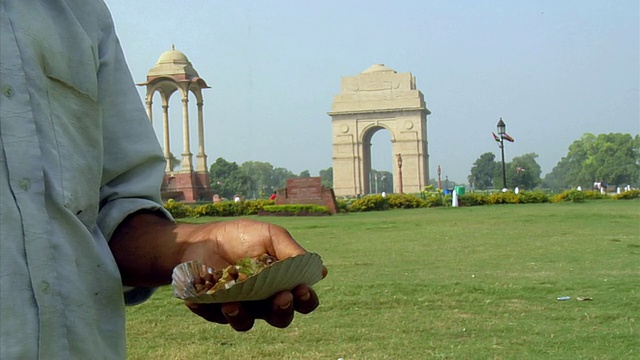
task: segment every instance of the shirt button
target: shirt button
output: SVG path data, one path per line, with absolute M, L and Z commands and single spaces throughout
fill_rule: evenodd
M 23 178 L 19 181 L 19 185 L 24 191 L 28 191 L 30 188 L 30 184 L 31 186 L 30 180 L 27 178 Z
M 14 92 L 12 87 L 9 85 L 4 85 L 2 88 L 2 92 L 5 97 L 10 98 L 12 97 Z

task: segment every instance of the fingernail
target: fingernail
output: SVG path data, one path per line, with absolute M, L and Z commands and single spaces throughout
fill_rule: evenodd
M 281 310 L 285 310 L 291 307 L 292 303 L 290 302 L 285 304 L 279 306 L 279 307 Z
M 309 300 L 311 296 L 310 292 L 308 292 L 304 293 L 304 294 L 300 296 L 300 300 L 305 301 Z
M 234 317 L 238 315 L 239 313 L 239 309 L 234 309 L 233 311 L 226 313 L 227 316 Z

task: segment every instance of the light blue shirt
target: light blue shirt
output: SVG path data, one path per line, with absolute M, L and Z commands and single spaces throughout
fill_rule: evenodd
M 161 209 L 159 192 L 164 170 L 164 159 L 126 64 L 107 7 L 100 0 L 0 0 L 0 355 L 0 359 L 125 359 L 126 352 L 123 289 L 119 272 L 108 246 L 108 240 L 117 226 L 128 215 L 141 209 Z M 149 295 L 151 289 L 136 289 L 143 298 Z

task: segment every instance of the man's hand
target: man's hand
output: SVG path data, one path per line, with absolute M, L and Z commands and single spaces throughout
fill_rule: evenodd
M 306 315 L 316 309 L 319 304 L 318 297 L 311 287 L 303 284 L 290 291 L 284 291 L 277 294 L 266 300 L 260 301 L 238 302 L 219 304 L 199 304 L 186 302 L 187 306 L 191 311 L 209 321 L 224 324 L 228 324 L 237 331 L 247 331 L 252 328 L 256 319 L 262 319 L 274 327 L 283 328 L 287 327 L 293 320 L 295 311 Z
M 284 228 L 276 225 L 245 219 L 232 221 L 203 224 L 174 223 L 158 215 L 147 213 L 141 213 L 130 217 L 116 230 L 109 244 L 120 269 L 124 285 L 153 287 L 171 283 L 172 269 L 180 263 L 195 260 L 215 269 L 221 269 L 243 258 L 259 256 L 266 253 L 280 260 L 306 253 L 305 249 L 300 246 Z M 293 319 L 295 311 L 306 314 L 314 310 L 319 304 L 318 297 L 310 286 L 302 284 L 291 291 L 283 291 L 264 301 L 237 302 L 218 304 L 202 304 L 186 303 L 189 309 L 205 319 L 217 323 L 228 324 L 237 331 L 246 331 L 251 329 L 256 319 L 262 319 L 273 326 L 281 328 L 288 326 Z M 327 273 L 327 268 L 323 267 L 323 278 Z
M 234 263 L 239 259 L 250 257 L 257 257 L 265 253 L 274 256 L 280 260 L 306 253 L 304 249 L 298 244 L 284 228 L 275 225 L 243 219 L 234 221 L 215 223 L 204 225 L 191 235 L 195 242 L 185 251 L 182 261 L 196 260 L 213 268 L 220 269 Z M 295 311 L 306 314 L 316 309 L 319 304 L 318 297 L 310 286 L 302 284 L 291 291 L 283 291 L 264 301 L 236 302 L 220 304 L 205 304 L 185 303 L 190 310 L 207 320 L 218 323 L 228 324 L 237 331 L 246 331 L 251 329 L 256 319 L 263 319 L 272 326 L 282 328 L 286 327 L 292 322 Z M 323 278 L 328 271 L 323 266 Z

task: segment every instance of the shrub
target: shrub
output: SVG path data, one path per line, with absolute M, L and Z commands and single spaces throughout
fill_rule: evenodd
M 337 211 L 340 213 L 346 213 L 348 212 L 351 205 L 351 201 L 349 200 L 342 199 L 338 199 L 336 200 L 337 206 Z
M 191 217 L 193 216 L 193 212 L 191 207 L 181 202 L 177 202 L 173 199 L 169 199 L 164 205 L 165 209 L 175 218 L 180 218 Z
M 204 204 L 197 206 L 196 207 L 192 209 L 192 216 L 194 217 L 209 216 L 214 216 L 213 213 L 215 211 L 213 207 L 214 203 L 210 203 L 208 204 Z
M 445 198 L 446 198 L 441 192 L 439 193 L 431 193 L 427 194 L 425 201 L 426 205 L 426 207 L 436 207 L 445 206 Z
M 572 202 L 576 203 L 583 202 L 587 199 L 587 195 L 583 191 L 572 189 L 574 190 L 568 190 L 556 195 L 551 198 L 551 202 L 555 203 L 562 202 Z
M 313 204 L 289 204 L 285 205 L 265 205 L 263 211 L 270 213 L 289 213 L 293 215 L 310 214 L 314 214 L 318 213 L 323 214 L 329 214 L 329 211 L 327 207 Z
M 353 201 L 350 207 L 350 211 L 359 212 L 366 211 L 381 210 L 385 210 L 389 209 L 389 205 L 388 198 L 382 196 L 378 194 L 368 195 L 359 199 Z
M 599 191 L 589 190 L 583 192 L 586 200 L 608 199 L 609 199 L 609 196 L 607 194 L 603 194 Z
M 427 202 L 424 200 L 415 196 L 408 194 L 392 194 L 388 196 L 388 204 L 389 208 L 405 208 L 403 209 L 412 208 L 420 208 L 427 207 Z
M 495 192 L 489 195 L 487 199 L 487 204 L 514 204 L 523 203 L 523 197 L 519 196 L 521 195 L 516 193 L 507 191 L 509 192 Z
M 461 195 L 458 197 L 459 201 L 459 205 L 464 206 L 473 206 L 486 205 L 488 202 L 487 195 L 479 193 L 466 193 L 468 194 Z
M 263 210 L 265 206 L 274 205 L 276 201 L 265 199 L 259 199 L 255 200 L 249 200 L 244 202 L 244 215 L 255 215 L 259 213 L 259 211 Z
M 640 198 L 640 190 L 636 189 L 631 190 L 622 192 L 619 194 L 614 195 L 613 198 L 618 200 L 621 199 L 627 200 Z
M 548 194 L 542 191 L 524 191 L 519 194 L 519 196 L 520 194 L 523 201 L 521 202 L 525 203 L 547 203 L 551 200 L 550 199 Z

